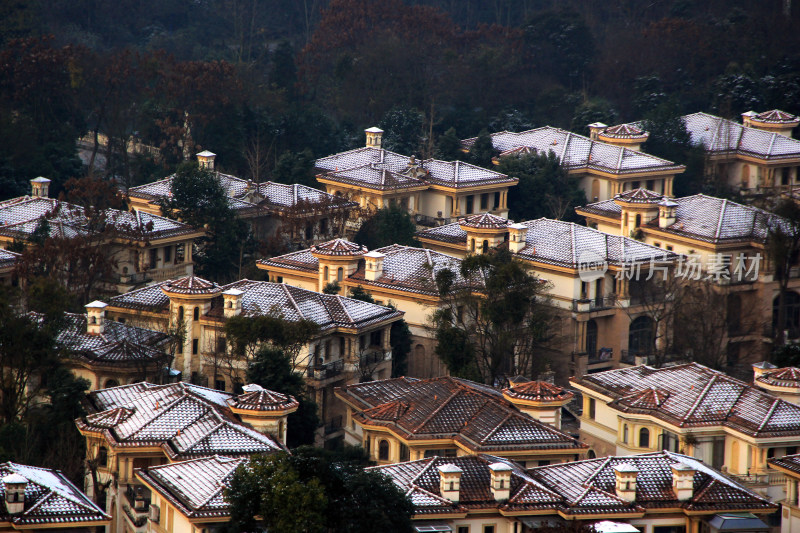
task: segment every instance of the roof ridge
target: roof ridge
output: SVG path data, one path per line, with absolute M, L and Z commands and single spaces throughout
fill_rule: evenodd
M 760 432 L 766 425 L 769 421 L 774 412 L 780 404 L 781 399 L 776 397 L 772 405 L 759 426 L 756 432 Z
M 509 409 L 505 417 L 489 432 L 481 439 L 479 441 L 480 445 L 484 443 L 489 439 L 510 419 L 516 414 Z M 467 422 L 473 419 L 477 416 L 478 412 L 481 412 L 488 402 L 490 400 L 485 399 L 484 403 L 478 411 Z M 466 427 L 466 421 L 465 424 Z
M 289 299 L 291 303 L 301 318 L 301 319 L 305 320 L 307 318 L 303 314 L 288 288 L 289 287 L 285 283 L 281 283 L 280 285 Z
M 614 456 L 608 456 L 588 478 L 587 476 L 585 483 L 588 485 L 592 480 L 596 478 L 603 469 L 610 464 L 611 460 Z
M 343 311 L 351 323 L 355 323 L 355 321 L 347 310 L 345 305 L 341 302 L 343 297 L 337 293 L 336 297 Z
M 774 144 L 776 139 L 777 133 L 772 133 L 771 139 L 768 147 L 766 157 L 769 158 L 771 154 L 772 150 Z
M 723 199 L 722 202 L 722 207 L 721 207 L 718 221 L 717 226 L 714 237 L 715 240 L 718 240 L 720 235 L 724 218 L 728 203 L 728 199 Z
M 447 405 L 449 404 L 451 400 L 457 396 L 461 392 L 458 390 L 456 390 L 424 419 L 420 423 L 413 427 L 415 431 L 420 429 L 426 424 Z
M 700 393 L 688 412 L 684 416 L 681 420 L 681 426 L 691 417 L 702 402 L 712 385 L 715 384 L 719 377 L 716 371 L 703 389 Z

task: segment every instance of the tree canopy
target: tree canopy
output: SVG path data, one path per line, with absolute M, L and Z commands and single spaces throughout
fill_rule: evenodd
M 416 231 L 416 225 L 407 211 L 400 204 L 391 204 L 387 207 L 379 209 L 371 216 L 364 221 L 354 237 L 355 242 L 365 246 L 371 250 L 393 244 L 397 244 L 409 246 L 420 246 L 414 235 Z

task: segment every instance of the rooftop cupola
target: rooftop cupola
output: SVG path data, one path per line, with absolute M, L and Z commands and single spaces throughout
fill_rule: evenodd
M 787 137 L 791 137 L 793 129 L 800 124 L 800 117 L 791 114 L 777 109 L 772 110 L 760 113 L 755 113 L 751 111 L 742 115 L 743 123 L 746 126 L 782 135 Z
M 93 335 L 99 335 L 104 333 L 105 309 L 108 305 L 102 301 L 96 300 L 86 305 L 85 308 L 87 312 L 87 333 Z
M 679 462 L 671 465 L 672 476 L 673 480 L 673 490 L 676 496 L 679 501 L 685 501 L 689 500 L 693 497 L 694 477 L 697 470 L 684 463 Z
M 2 482 L 4 486 L 6 511 L 11 515 L 21 514 L 24 510 L 25 498 L 25 491 L 27 486 L 28 480 L 24 477 L 16 473 L 12 473 L 2 478 Z
M 384 132 L 383 130 L 377 127 L 372 127 L 365 130 L 366 138 L 366 147 L 371 148 L 382 148 L 382 136 Z
M 641 130 L 632 124 L 622 124 L 606 128 L 598 133 L 597 140 L 610 144 L 626 148 L 637 151 L 640 151 L 642 144 L 646 142 L 649 137 L 649 133 Z
M 615 474 L 615 491 L 617 496 L 625 501 L 632 502 L 636 500 L 636 493 L 638 468 L 631 464 L 623 463 L 613 467 Z
M 225 318 L 228 318 L 240 315 L 242 310 L 242 299 L 244 292 L 238 289 L 232 288 L 223 292 L 224 311 L 223 313 Z
M 299 403 L 294 397 L 265 389 L 257 384 L 248 384 L 243 387 L 243 393 L 232 397 L 226 401 L 232 412 L 238 415 L 243 422 L 248 424 L 261 433 L 270 434 L 284 444 L 286 443 L 287 429 L 287 416 L 298 409 Z
M 201 169 L 214 170 L 215 168 L 215 160 L 216 154 L 207 150 L 205 150 L 196 154 L 198 164 Z
M 365 279 L 369 281 L 374 281 L 380 278 L 383 274 L 383 266 L 386 255 L 376 251 L 371 251 L 365 254 L 364 253 L 365 265 Z
M 358 271 L 359 263 L 369 250 L 365 247 L 338 237 L 337 239 L 314 245 L 310 249 L 311 255 L 318 260 L 319 278 L 318 290 L 321 291 L 330 283 L 338 282 L 340 285 L 348 277 Z
M 513 253 L 518 253 L 527 246 L 526 238 L 527 239 L 528 226 L 519 223 L 515 223 L 508 226 L 509 236 L 509 250 Z
M 447 499 L 454 503 L 458 503 L 460 498 L 460 482 L 462 473 L 462 469 L 453 464 L 444 464 L 437 468 L 440 475 L 440 492 L 443 498 Z
M 467 233 L 467 252 L 476 254 L 485 253 L 503 243 L 508 238 L 509 226 L 514 222 L 487 212 L 482 214 L 472 215 L 459 221 L 459 227 Z
M 489 465 L 490 473 L 490 483 L 492 493 L 496 501 L 506 501 L 510 498 L 511 474 L 512 470 L 510 466 L 504 463 L 498 462 Z
M 30 180 L 31 186 L 31 196 L 45 198 L 49 197 L 49 188 L 51 180 L 41 176 Z
M 573 398 L 574 394 L 556 385 L 543 381 L 514 382 L 509 388 L 503 389 L 503 396 L 521 411 L 540 421 L 561 429 L 561 409 Z
M 590 136 L 589 134 L 591 140 L 598 140 L 599 133 L 609 126 L 601 122 L 595 122 L 588 125 Z
M 628 237 L 633 236 L 640 227 L 656 219 L 659 214 L 659 203 L 664 199 L 663 195 L 657 193 L 643 188 L 639 188 L 626 191 L 615 196 L 613 200 L 621 209 L 621 235 Z

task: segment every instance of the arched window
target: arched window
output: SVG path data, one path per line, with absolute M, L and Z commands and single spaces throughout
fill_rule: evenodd
M 108 379 L 105 383 L 105 387 L 103 388 L 111 388 L 119 386 L 119 382 L 113 379 Z
M 475 239 L 471 239 L 471 244 L 470 248 L 473 253 L 475 250 Z
M 742 182 L 742 188 L 745 189 L 749 188 L 750 169 L 749 165 L 745 164 L 744 164 L 742 168 L 742 177 L 741 175 Z
M 327 266 L 325 266 L 323 270 L 323 278 L 326 283 L 329 279 L 329 267 Z
M 784 329 L 788 331 L 789 338 L 796 338 L 800 337 L 800 295 L 793 291 L 787 291 L 784 295 L 785 318 Z M 773 327 L 777 329 L 779 325 L 780 297 L 776 296 L 773 301 Z
M 640 316 L 632 321 L 629 330 L 629 337 L 628 348 L 631 353 L 635 355 L 648 355 L 654 350 L 654 333 L 655 325 L 653 320 L 647 316 Z
M 381 440 L 379 443 L 379 447 L 378 460 L 389 460 L 389 444 L 387 440 Z
M 594 179 L 592 183 L 591 190 L 591 195 L 593 199 L 592 201 L 596 202 L 599 200 L 600 188 L 600 183 L 598 179 Z
M 650 448 L 650 433 L 648 428 L 641 428 L 639 432 L 639 447 L 644 448 Z
M 90 323 L 92 324 L 96 324 L 97 322 L 97 320 L 95 316 L 91 316 L 90 319 Z
M 598 327 L 597 323 L 594 319 L 590 319 L 586 325 L 586 344 L 585 348 L 586 352 L 589 356 L 593 356 L 597 353 L 598 335 Z
M 594 450 L 590 449 L 587 453 L 587 457 L 588 459 L 592 459 L 596 458 L 596 454 Z
M 635 227 L 637 228 L 641 226 L 641 214 L 637 214 L 635 218 Z
M 183 306 L 179 306 L 178 311 L 178 322 L 181 323 L 183 322 L 184 318 L 184 310 Z
M 337 270 L 337 281 L 343 281 L 343 267 L 339 267 Z
M 482 249 L 482 253 L 487 253 L 489 248 L 489 245 L 488 240 L 484 240 L 483 242 Z
M 195 307 L 193 313 L 193 318 L 195 321 L 199 320 L 200 309 L 199 307 Z
M 242 394 L 243 392 L 243 387 L 244 383 L 242 379 L 237 377 L 238 378 L 234 378 L 233 383 L 233 393 L 236 394 Z
M 627 424 L 624 424 L 623 427 L 623 434 L 622 439 L 623 443 L 627 443 L 628 441 L 629 429 Z
M 97 462 L 98 460 L 98 466 L 105 467 L 108 465 L 108 452 L 107 447 L 101 446 L 98 451 Z

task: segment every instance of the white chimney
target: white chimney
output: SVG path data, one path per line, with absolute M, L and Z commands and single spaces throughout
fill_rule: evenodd
M 227 318 L 240 315 L 242 310 L 242 296 L 244 292 L 238 289 L 233 288 L 222 292 L 224 305 L 224 317 Z
M 438 467 L 438 470 L 440 474 L 440 490 L 442 497 L 447 499 L 454 503 L 459 503 L 460 483 L 462 469 L 452 464 L 446 464 Z
M 752 127 L 752 123 L 751 121 L 752 117 L 756 116 L 759 114 L 752 110 L 746 112 L 741 114 L 742 120 L 742 124 L 747 127 Z
M 491 478 L 490 480 L 492 493 L 496 501 L 504 501 L 510 499 L 511 472 L 513 470 L 507 464 L 498 462 L 489 465 Z
M 526 242 L 528 227 L 523 224 L 517 223 L 509 225 L 509 251 L 516 254 L 526 247 L 527 243 Z
M 671 465 L 673 481 L 673 489 L 679 501 L 685 501 L 690 500 L 693 496 L 693 481 L 696 470 L 690 466 L 680 462 Z
M 374 281 L 380 278 L 383 274 L 383 265 L 385 254 L 375 251 L 371 251 L 364 254 L 366 264 L 365 269 L 365 280 Z
M 382 138 L 383 130 L 376 127 L 372 127 L 365 130 L 366 138 L 366 147 L 377 148 L 382 148 Z
M 49 185 L 52 181 L 41 176 L 30 180 L 31 186 L 31 196 L 36 197 L 40 197 L 45 198 L 49 197 Z
M 598 136 L 604 129 L 608 127 L 607 125 L 601 122 L 596 122 L 588 125 L 591 140 L 598 140 Z
M 85 306 L 87 313 L 87 334 L 99 335 L 104 333 L 104 323 L 106 303 L 97 300 L 90 303 Z
M 636 500 L 636 480 L 638 472 L 638 468 L 630 464 L 621 464 L 613 467 L 615 472 L 616 480 L 615 488 L 617 496 L 625 501 L 632 502 Z
M 196 155 L 200 168 L 210 170 L 214 170 L 215 166 L 215 160 L 216 154 L 207 150 L 204 150 Z
M 24 512 L 25 496 L 25 492 L 28 480 L 19 474 L 13 473 L 2 478 L 2 482 L 4 486 L 5 494 L 5 503 L 8 514 L 15 515 Z
M 678 204 L 672 200 L 665 198 L 659 202 L 659 227 L 663 229 L 675 224 L 676 220 L 676 209 Z

